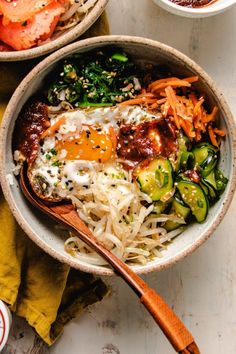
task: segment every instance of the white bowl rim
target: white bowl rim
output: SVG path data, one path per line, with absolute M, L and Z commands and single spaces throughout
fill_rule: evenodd
M 94 6 L 81 22 L 73 27 L 66 33 L 55 39 L 40 46 L 39 46 L 25 50 L 17 51 L 4 52 L 0 52 L 0 61 L 6 62 L 11 61 L 20 61 L 27 60 L 43 56 L 54 51 L 55 51 L 73 41 L 83 34 L 92 26 L 102 13 L 104 11 L 107 4 L 109 0 L 97 0 L 97 2 Z
M 16 204 L 9 185 L 6 174 L 5 154 L 6 148 L 6 142 L 4 137 L 10 123 L 10 119 L 20 98 L 22 93 L 27 85 L 50 64 L 60 59 L 62 55 L 68 54 L 77 49 L 89 49 L 92 45 L 109 44 L 118 45 L 123 43 L 130 44 L 142 44 L 147 46 L 151 46 L 158 49 L 172 57 L 181 59 L 184 64 L 198 73 L 201 79 L 210 87 L 221 103 L 222 110 L 227 113 L 228 123 L 230 127 L 229 133 L 232 140 L 232 152 L 233 159 L 232 174 L 229 181 L 225 198 L 217 217 L 214 221 L 202 234 L 198 239 L 176 255 L 164 261 L 160 264 L 154 264 L 150 263 L 141 267 L 137 270 L 133 267 L 137 274 L 143 274 L 159 270 L 166 268 L 184 258 L 195 250 L 203 243 L 207 240 L 222 220 L 231 203 L 236 186 L 236 128 L 234 120 L 229 108 L 224 98 L 212 80 L 205 71 L 187 56 L 175 49 L 160 42 L 145 38 L 132 36 L 118 35 L 111 35 L 107 36 L 103 36 L 87 39 L 73 43 L 55 52 L 46 58 L 33 68 L 16 89 L 9 102 L 2 120 L 0 131 L 0 160 L 2 165 L 0 171 L 0 180 L 3 192 L 13 214 L 19 224 L 26 233 L 40 248 L 53 257 L 61 262 L 66 263 L 73 268 L 98 275 L 108 275 L 110 276 L 114 274 L 113 269 L 99 267 L 89 264 L 84 264 L 78 263 L 76 259 L 70 258 L 56 250 L 41 239 L 26 220 L 21 215 Z
M 192 8 L 184 6 L 179 5 L 175 3 L 170 0 L 152 0 L 157 4 L 163 3 L 165 8 L 169 7 L 172 11 L 176 13 L 191 14 L 192 16 L 196 15 L 197 16 L 202 14 L 202 15 L 206 14 L 213 15 L 223 11 L 230 7 L 236 3 L 236 0 L 228 0 L 228 3 L 222 2 L 222 4 L 217 4 L 218 0 L 216 0 L 213 3 L 203 7 L 197 8 Z M 218 6 L 213 6 L 216 4 Z

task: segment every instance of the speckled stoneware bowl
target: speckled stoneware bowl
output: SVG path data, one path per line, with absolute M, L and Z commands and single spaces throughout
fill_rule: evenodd
M 13 176 L 14 184 L 10 185 L 7 175 L 12 173 L 12 169 L 14 165 L 12 157 L 12 134 L 15 122 L 20 111 L 25 102 L 42 87 L 43 80 L 53 69 L 59 60 L 73 53 L 79 52 L 84 53 L 91 50 L 108 46 L 117 46 L 123 49 L 139 62 L 143 61 L 168 65 L 174 74 L 183 77 L 191 75 L 198 75 L 200 79 L 197 87 L 205 93 L 210 107 L 214 105 L 219 106 L 222 127 L 226 130 L 227 135 L 221 146 L 221 159 L 220 164 L 225 174 L 230 179 L 225 191 L 220 200 L 210 210 L 206 221 L 201 224 L 195 223 L 190 226 L 179 236 L 168 247 L 163 253 L 163 257 L 154 260 L 146 265 L 137 265 L 132 268 L 138 273 L 146 273 L 162 269 L 175 263 L 195 250 L 211 235 L 224 216 L 230 204 L 235 189 L 236 179 L 236 170 L 235 166 L 236 158 L 236 128 L 230 111 L 222 95 L 218 90 L 212 80 L 197 64 L 181 53 L 161 43 L 144 38 L 124 36 L 104 36 L 85 40 L 72 44 L 52 54 L 35 67 L 20 84 L 10 100 L 3 119 L 0 136 L 0 159 L 1 163 L 0 170 L 0 175 L 3 191 L 13 213 L 19 223 L 32 240 L 46 252 L 57 259 L 68 264 L 73 267 L 91 273 L 107 275 L 113 275 L 112 270 L 108 267 L 96 266 L 81 262 L 64 251 L 64 238 L 55 228 L 55 224 L 28 204 L 21 192 L 17 179 Z
M 71 28 L 64 31 L 59 35 L 52 36 L 50 41 L 40 46 L 25 50 L 20 51 L 0 52 L 0 61 L 19 61 L 26 60 L 42 56 L 57 50 L 62 47 L 75 40 L 88 30 L 93 24 L 97 20 L 104 10 L 109 0 L 97 0 L 96 4 L 91 9 L 81 22 Z

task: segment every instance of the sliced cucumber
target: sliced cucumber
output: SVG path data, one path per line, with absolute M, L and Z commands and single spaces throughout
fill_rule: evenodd
M 169 192 L 170 192 L 173 187 L 172 167 L 170 162 L 168 159 L 161 157 L 147 161 L 143 161 L 138 167 L 134 173 L 140 186 L 140 189 L 151 197 L 153 201 L 158 201 Z
M 192 151 L 195 157 L 195 163 L 200 166 L 204 160 L 208 157 L 209 153 L 211 153 L 212 154 L 217 152 L 217 150 L 215 147 L 208 143 L 199 143 L 201 144 L 197 144 Z
M 187 152 L 187 146 L 189 141 L 190 140 L 186 137 L 181 133 L 178 138 L 177 140 L 178 142 L 178 147 L 177 158 L 175 162 L 173 164 L 173 168 L 175 171 L 179 171 L 181 167 L 181 157 L 184 152 Z
M 190 208 L 184 205 L 179 199 L 175 198 L 174 197 L 171 208 L 171 213 L 175 214 L 176 216 L 184 219 L 185 220 L 188 216 L 190 212 Z M 164 227 L 165 227 L 167 231 L 170 231 L 175 229 L 179 227 L 180 225 L 179 223 L 169 220 L 165 223 Z
M 207 197 L 209 193 L 209 189 L 208 188 L 204 183 L 200 182 L 200 185 L 204 192 Z
M 174 197 L 174 198 L 178 204 L 182 205 L 180 206 L 188 207 L 186 203 L 184 203 L 184 202 L 181 198 L 181 196 L 178 190 L 176 190 Z
M 188 179 L 187 175 L 186 177 L 184 173 L 179 173 L 176 177 L 176 179 L 177 183 L 179 181 L 191 181 L 189 177 Z
M 208 143 L 201 143 L 196 146 L 192 151 L 193 154 L 195 159 L 195 167 L 200 167 L 201 171 L 201 175 L 204 177 L 208 176 L 215 167 L 217 163 L 218 159 L 218 150 L 214 147 Z
M 217 200 L 218 198 L 218 196 L 217 189 L 213 187 L 213 185 L 204 179 L 203 179 L 201 183 L 202 183 L 202 186 L 205 186 L 208 190 L 208 191 L 207 195 L 209 199 L 211 202 Z
M 161 201 L 158 201 L 154 203 L 154 207 L 152 213 L 157 214 L 161 214 L 166 209 L 168 204 Z
M 212 172 L 216 165 L 218 160 L 218 157 L 216 153 L 212 154 L 209 154 L 208 156 L 203 162 L 201 166 L 202 170 L 201 171 L 201 175 L 204 177 L 206 177 Z
M 188 151 L 183 151 L 185 152 L 182 152 L 180 159 L 180 169 L 183 170 L 192 169 L 194 165 L 194 157 L 193 153 Z
M 190 208 L 185 205 L 183 204 L 185 203 L 181 203 L 177 198 L 174 198 L 172 205 L 173 210 L 174 210 L 176 215 L 185 219 L 186 219 L 189 214 L 190 210 Z
M 207 193 L 206 193 L 211 201 L 212 201 L 218 198 L 216 182 L 215 177 L 215 173 L 213 169 L 208 176 L 204 178 L 201 179 L 201 186 L 205 192 L 205 189 L 207 189 Z
M 213 171 L 215 170 L 211 171 L 209 175 L 204 178 L 204 181 L 211 185 L 215 190 L 217 189 L 215 177 L 215 172 Z
M 216 168 L 215 173 L 216 185 L 218 193 L 221 194 L 225 189 L 227 185 L 228 181 L 228 180 L 224 175 L 221 170 L 217 169 Z
M 177 188 L 179 191 L 184 202 L 188 205 L 191 210 L 192 213 L 196 218 L 198 222 L 203 222 L 206 218 L 208 211 L 208 201 L 203 190 L 202 189 L 198 184 L 188 181 L 181 181 L 177 183 Z
M 202 180 L 201 185 L 202 189 L 205 190 L 206 187 L 207 191 L 207 196 L 208 198 L 211 202 L 218 198 L 217 193 L 217 191 L 213 188 L 211 184 L 208 183 L 204 180 Z M 205 188 L 203 188 L 204 186 Z

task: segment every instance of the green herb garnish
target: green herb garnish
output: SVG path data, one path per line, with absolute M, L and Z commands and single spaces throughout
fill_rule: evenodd
M 56 167 L 60 167 L 62 164 L 58 159 L 56 162 L 55 160 L 52 164 L 52 166 Z
M 53 155 L 57 155 L 57 150 L 54 148 L 53 147 L 50 151 L 51 154 Z

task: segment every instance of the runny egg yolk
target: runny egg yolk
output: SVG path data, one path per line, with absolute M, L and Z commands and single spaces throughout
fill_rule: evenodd
M 73 136 L 71 135 L 64 140 L 57 141 L 56 148 L 58 152 L 65 150 L 66 152 L 65 160 L 86 160 L 100 162 L 106 162 L 114 157 L 114 150 L 112 138 L 111 136 L 104 133 L 97 129 L 90 126 L 86 126 L 80 133 Z

